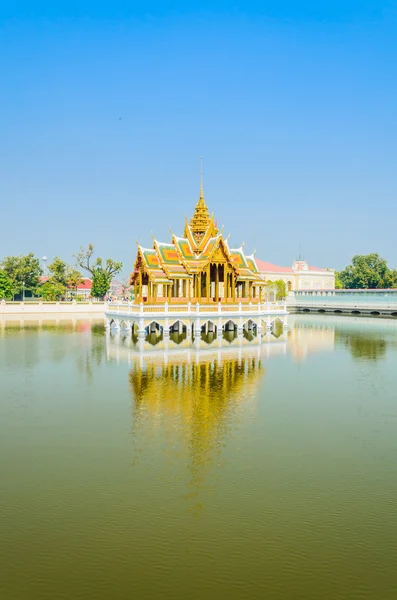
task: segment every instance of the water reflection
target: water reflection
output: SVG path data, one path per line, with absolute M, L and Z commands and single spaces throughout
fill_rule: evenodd
M 249 352 L 243 355 L 224 358 L 201 353 L 193 362 L 177 357 L 166 362 L 160 354 L 156 360 L 146 361 L 142 365 L 137 357 L 134 361 L 129 376 L 133 408 L 133 433 L 135 441 L 139 440 L 137 456 L 141 457 L 149 451 L 148 444 L 165 443 L 164 454 L 170 463 L 170 469 L 177 466 L 181 456 L 188 456 L 189 484 L 188 499 L 193 502 L 194 508 L 200 508 L 200 489 L 211 487 L 209 473 L 222 465 L 222 453 L 229 437 L 235 428 L 252 415 L 255 403 L 256 391 L 264 371 L 261 358 Z
M 387 349 L 387 342 L 383 337 L 366 335 L 363 333 L 349 333 L 336 331 L 336 341 L 344 345 L 350 352 L 353 358 L 358 359 L 364 359 L 374 361 L 382 359 L 385 357 Z
M 374 362 L 382 360 L 386 357 L 388 349 L 397 349 L 397 325 L 396 320 L 359 317 L 310 315 L 310 316 L 299 315 L 290 318 L 290 328 L 288 342 L 288 350 L 300 361 L 305 360 L 310 354 L 322 352 L 334 352 L 336 344 L 348 350 L 354 359 Z
M 85 375 L 89 382 L 93 381 L 94 366 L 99 368 L 106 360 L 106 346 L 104 343 L 104 332 L 105 332 L 103 323 L 98 323 L 91 325 L 90 330 L 91 335 L 90 345 L 77 354 L 76 359 L 78 373 Z
M 316 318 L 301 318 L 300 316 L 291 318 L 291 325 L 288 340 L 288 350 L 297 361 L 305 361 L 310 355 L 320 353 L 333 351 L 335 343 L 335 324 L 328 317 L 328 321 L 324 321 L 321 317 L 316 322 Z
M 0 338 L 6 338 L 7 345 L 0 346 L 0 359 L 9 369 L 19 368 L 22 364 L 26 370 L 31 371 L 42 362 L 49 360 L 54 363 L 60 363 L 73 357 L 79 373 L 86 376 L 88 381 L 92 381 L 93 375 L 93 365 L 99 367 L 106 358 L 106 346 L 104 342 L 104 320 L 97 317 L 71 318 L 69 316 L 61 316 L 41 318 L 33 318 L 29 316 L 22 316 L 17 319 L 15 315 L 3 316 L 0 320 Z M 50 335 L 51 340 L 46 336 Z M 43 336 L 37 334 L 47 334 Z

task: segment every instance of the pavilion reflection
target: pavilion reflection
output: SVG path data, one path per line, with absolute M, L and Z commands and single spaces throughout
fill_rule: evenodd
M 133 435 L 139 446 L 145 446 L 148 453 L 147 440 L 151 440 L 150 444 L 162 444 L 164 448 L 163 456 L 168 457 L 170 470 L 181 470 L 181 464 L 187 464 L 189 486 L 187 497 L 198 509 L 200 489 L 211 487 L 213 469 L 217 469 L 224 457 L 224 450 L 236 427 L 241 427 L 245 420 L 252 418 L 255 410 L 256 391 L 264 374 L 263 361 L 256 351 L 230 355 L 225 357 L 201 352 L 191 360 L 178 356 L 171 356 L 165 362 L 164 355 L 141 363 L 138 358 L 133 361 L 129 379 L 133 402 Z M 140 447 L 140 455 L 146 450 Z

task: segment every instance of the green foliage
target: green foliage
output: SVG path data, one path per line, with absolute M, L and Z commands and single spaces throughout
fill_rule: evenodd
M 340 278 L 340 274 L 337 272 L 335 272 L 335 289 L 343 289 L 343 284 Z
M 276 289 L 276 298 L 278 299 L 282 299 L 286 298 L 287 294 L 287 289 L 286 284 L 284 280 L 277 280 L 275 281 Z
M 95 298 L 104 298 L 109 290 L 112 279 L 112 275 L 102 271 L 98 271 L 94 273 L 92 281 L 92 296 Z
M 348 265 L 344 270 L 339 273 L 339 280 L 343 287 L 347 289 L 375 289 L 396 287 L 397 283 L 397 273 L 389 268 L 386 260 L 382 258 L 376 253 L 365 255 L 357 255 L 353 257 L 351 265 Z
M 14 295 L 14 289 L 12 281 L 4 270 L 0 270 L 0 300 L 8 299 L 12 299 Z
M 69 269 L 67 276 L 67 285 L 70 290 L 77 291 L 78 286 L 83 282 L 83 279 L 81 273 L 75 269 Z
M 8 276 L 12 283 L 16 294 L 22 291 L 23 287 L 33 293 L 35 293 L 39 284 L 39 278 L 42 273 L 39 259 L 35 257 L 33 253 L 29 253 L 28 255 L 22 256 L 8 256 L 2 261 L 1 266 L 4 271 Z
M 53 279 L 50 279 L 40 287 L 40 295 L 44 300 L 51 301 L 57 301 L 63 299 L 65 295 L 67 287 L 61 283 L 60 283 Z
M 268 281 L 266 284 L 269 293 L 270 292 L 274 292 L 275 294 L 275 298 L 276 300 L 280 300 L 286 298 L 287 294 L 287 287 L 285 281 L 281 280 L 277 280 L 275 281 Z
M 93 297 L 103 299 L 110 287 L 113 276 L 120 272 L 123 266 L 121 262 L 117 262 L 112 259 L 106 259 L 105 263 L 99 256 L 93 261 L 94 250 L 94 246 L 90 243 L 86 251 L 82 247 L 80 251 L 76 256 L 77 265 L 91 274 L 93 283 L 92 292 Z
M 52 262 L 48 266 L 48 270 L 50 274 L 49 278 L 52 282 L 57 283 L 66 287 L 67 283 L 68 273 L 68 266 L 66 262 L 62 260 L 58 257 L 55 257 Z
M 68 289 L 76 291 L 79 284 L 82 280 L 80 272 L 70 266 L 58 257 L 55 257 L 48 267 L 49 277 L 47 281 L 39 288 L 38 292 L 43 299 L 54 301 L 64 298 Z

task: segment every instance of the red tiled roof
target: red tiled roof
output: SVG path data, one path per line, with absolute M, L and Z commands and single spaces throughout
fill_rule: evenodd
M 88 278 L 82 278 L 82 281 L 77 287 L 78 290 L 91 290 L 92 288 L 92 280 Z
M 82 278 L 82 282 L 77 286 L 77 290 L 91 290 L 92 288 L 92 280 L 88 278 Z M 49 280 L 49 276 L 41 276 L 39 277 L 40 283 L 44 283 Z
M 280 266 L 264 261 L 260 259 L 256 259 L 257 266 L 260 272 L 264 272 L 287 273 L 302 273 L 306 272 L 303 269 L 294 271 L 291 267 L 284 267 Z M 308 271 L 317 272 L 328 272 L 327 269 L 319 268 L 312 266 L 308 266 Z
M 260 259 L 255 259 L 257 265 L 260 272 L 278 272 L 293 273 L 293 271 L 291 267 L 283 267 L 264 261 Z

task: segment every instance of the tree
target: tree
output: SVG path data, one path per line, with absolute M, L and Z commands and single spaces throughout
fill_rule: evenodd
M 55 257 L 52 262 L 48 266 L 48 270 L 50 274 L 49 278 L 53 281 L 66 287 L 67 286 L 68 272 L 68 266 L 66 262 L 62 260 L 58 257 Z
M 4 271 L 8 276 L 12 283 L 14 288 L 14 293 L 20 293 L 22 289 L 29 290 L 34 294 L 39 284 L 39 279 L 42 274 L 42 270 L 40 265 L 40 261 L 32 252 L 24 256 L 8 256 L 2 261 L 1 266 Z
M 81 274 L 78 270 L 74 269 L 70 269 L 67 276 L 67 287 L 71 290 L 75 292 L 76 292 L 78 287 L 83 281 L 83 279 Z
M 86 251 L 82 247 L 79 253 L 75 255 L 78 266 L 87 271 L 91 274 L 93 283 L 92 291 L 92 295 L 97 298 L 103 299 L 109 290 L 113 276 L 120 272 L 123 266 L 121 262 L 117 262 L 112 259 L 106 259 L 105 264 L 102 258 L 97 257 L 94 261 L 93 259 L 94 251 L 94 246 L 90 243 Z
M 103 299 L 109 291 L 112 278 L 108 273 L 101 271 L 93 273 L 92 288 L 91 293 L 94 298 Z
M 367 289 L 388 288 L 396 286 L 396 273 L 389 268 L 385 259 L 381 258 L 378 254 L 374 253 L 366 255 L 357 255 L 353 257 L 351 265 L 348 265 L 344 270 L 339 273 L 339 279 L 345 289 Z
M 340 274 L 339 272 L 335 272 L 335 289 L 343 289 L 343 284 L 340 278 Z
M 287 294 L 287 289 L 286 284 L 284 280 L 276 280 L 276 287 L 277 285 L 276 294 L 277 298 L 283 299 L 286 298 Z
M 48 267 L 50 275 L 47 283 L 56 284 L 57 288 L 53 287 L 50 294 L 55 293 L 56 288 L 60 294 L 61 286 L 63 286 L 64 290 L 63 294 L 60 296 L 64 296 L 68 288 L 69 290 L 77 291 L 78 286 L 82 281 L 82 277 L 81 273 L 69 265 L 58 257 L 55 257 L 52 262 Z
M 43 284 L 40 288 L 40 296 L 45 300 L 52 301 L 56 301 L 60 300 L 65 297 L 66 290 L 66 286 L 60 283 L 53 279 L 49 279 L 48 281 Z
M 275 296 L 275 300 L 280 299 L 284 299 L 287 295 L 287 287 L 285 281 L 281 280 L 278 280 L 274 281 L 268 281 L 266 284 L 268 291 L 269 292 L 273 292 Z
M 14 295 L 14 290 L 13 285 L 11 280 L 7 274 L 4 270 L 0 270 L 0 298 L 1 300 L 8 299 L 12 299 Z

